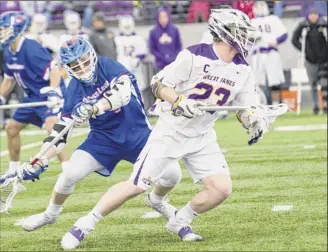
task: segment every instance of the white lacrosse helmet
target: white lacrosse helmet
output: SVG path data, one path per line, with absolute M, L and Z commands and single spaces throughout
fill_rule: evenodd
M 263 17 L 268 16 L 270 15 L 270 11 L 268 5 L 265 1 L 256 1 L 253 7 L 253 12 L 256 18 L 257 17 Z
M 42 34 L 46 30 L 48 26 L 48 22 L 47 18 L 44 14 L 38 13 L 33 16 L 30 29 L 30 32 L 34 34 Z
M 254 42 L 254 37 L 253 35 L 256 29 L 252 24 L 248 16 L 244 13 L 238 10 L 232 9 L 212 9 L 208 23 L 208 27 L 213 37 L 218 37 L 224 42 L 232 47 L 238 51 L 238 53 L 242 55 L 245 60 L 250 50 L 251 52 Z
M 129 35 L 133 34 L 135 31 L 135 24 L 134 20 L 132 16 L 120 16 L 118 24 L 120 32 L 123 34 L 128 36 Z
M 76 12 L 70 11 L 64 15 L 64 24 L 66 28 L 70 34 L 76 34 L 79 30 L 81 26 L 81 20 L 80 15 Z

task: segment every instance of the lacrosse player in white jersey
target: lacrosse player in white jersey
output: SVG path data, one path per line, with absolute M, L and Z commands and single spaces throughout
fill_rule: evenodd
M 36 40 L 44 47 L 53 55 L 59 52 L 60 45 L 59 45 L 57 37 L 47 31 L 48 25 L 48 20 L 46 16 L 46 15 L 39 13 L 33 15 L 30 28 L 29 28 L 28 32 L 25 36 L 28 38 Z
M 255 17 L 252 21 L 252 23 L 258 30 L 258 37 L 257 42 L 254 47 L 252 58 L 252 65 L 257 84 L 263 86 L 267 83 L 271 93 L 272 104 L 277 104 L 280 100 L 280 87 L 285 81 L 282 63 L 280 55 L 278 51 L 278 46 L 286 40 L 288 35 L 286 28 L 280 19 L 276 15 L 271 15 L 267 3 L 264 1 L 258 1 L 253 5 L 253 10 Z
M 206 112 L 199 107 L 205 105 L 225 105 L 231 101 L 239 105 L 247 105 L 256 103 L 255 86 L 251 68 L 246 63 L 245 58 L 250 50 L 248 46 L 252 44 L 249 39 L 250 33 L 255 30 L 247 15 L 237 10 L 229 9 L 211 11 L 209 26 L 215 41 L 212 45 L 202 44 L 194 45 L 180 52 L 175 61 L 163 69 L 163 77 L 158 79 L 155 75 L 152 82 L 154 94 L 158 98 L 164 100 L 158 121 L 134 166 L 134 170 L 129 179 L 111 187 L 89 214 L 81 218 L 77 222 L 84 237 L 92 231 L 99 220 L 116 209 L 128 200 L 144 192 L 155 184 L 153 191 L 146 198 L 146 204 L 169 218 L 166 228 L 184 241 L 193 241 L 202 240 L 201 236 L 194 233 L 190 226 L 193 218 L 219 205 L 231 194 L 232 186 L 228 165 L 217 143 L 215 131 L 212 127 L 218 116 L 216 112 Z M 168 167 L 182 159 L 195 183 L 203 183 L 203 189 L 178 211 L 163 198 L 173 187 L 158 183 Z M 260 140 L 268 129 L 268 124 L 265 118 L 256 113 L 251 113 L 247 110 L 238 111 L 239 117 L 244 127 L 248 128 L 252 144 Z M 62 240 L 66 248 L 76 248 L 80 243 L 82 239 L 78 240 L 68 232 Z M 171 174 L 170 181 L 178 181 L 172 177 L 178 177 L 180 171 L 176 167 L 176 173 Z
M 120 16 L 118 21 L 119 31 L 120 32 L 118 36 L 115 36 L 115 41 L 117 53 L 117 61 L 123 65 L 131 72 L 136 76 L 138 82 L 139 88 L 143 91 L 146 87 L 143 73 L 141 67 L 141 62 L 145 57 L 147 53 L 147 45 L 145 39 L 141 36 L 136 34 L 135 28 L 135 24 L 134 20 L 132 16 Z
M 59 39 L 60 45 L 69 40 L 73 38 L 71 37 L 77 36 L 81 36 L 84 38 L 88 39 L 88 34 L 81 29 L 81 19 L 80 14 L 74 11 L 67 11 L 65 12 L 64 13 L 64 23 L 66 30 L 64 34 L 60 35 Z

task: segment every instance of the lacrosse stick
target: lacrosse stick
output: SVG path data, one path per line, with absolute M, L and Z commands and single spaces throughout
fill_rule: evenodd
M 275 110 L 279 109 L 280 112 L 278 113 L 281 113 L 281 111 L 285 111 L 282 113 L 285 113 L 288 109 L 287 105 L 283 103 L 275 105 L 252 105 L 244 106 L 246 105 L 236 106 L 223 106 L 213 105 L 201 106 L 198 108 L 204 111 L 212 112 L 226 110 L 230 111 L 249 110 L 256 110 L 253 108 L 258 107 L 267 110 L 267 112 L 268 114 L 271 109 L 271 113 L 270 111 L 271 115 L 274 109 Z M 162 112 L 172 111 L 170 107 L 162 107 Z M 275 114 L 278 112 L 276 111 L 274 114 Z
M 13 176 L 15 177 L 10 177 L 5 180 L 0 186 L 0 196 L 1 194 L 0 203 L 0 213 L 7 213 L 9 209 L 12 205 L 12 202 L 16 194 L 26 189 L 22 184 L 22 179 L 17 175 Z M 30 165 L 32 165 L 32 166 L 40 160 L 58 141 L 72 128 L 74 124 L 74 120 L 71 120 L 66 126 L 50 143 L 45 149 L 41 151 L 30 161 Z
M 0 105 L 0 110 L 7 109 L 23 108 L 32 107 L 37 107 L 41 106 L 54 107 L 59 106 L 60 104 L 48 101 L 44 101 L 42 102 L 38 102 L 26 103 L 16 104 Z

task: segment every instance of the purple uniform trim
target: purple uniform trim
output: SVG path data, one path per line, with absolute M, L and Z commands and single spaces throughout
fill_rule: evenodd
M 140 59 L 141 60 L 142 60 L 147 56 L 144 54 L 139 54 L 141 55 L 136 55 L 136 57 Z
M 238 55 L 237 53 L 233 59 L 233 62 L 237 65 L 243 64 L 241 65 L 247 65 L 248 67 L 248 64 L 242 56 L 238 53 Z
M 148 155 L 149 151 L 148 152 L 145 157 L 138 171 L 134 180 L 134 184 L 137 185 L 138 183 L 139 177 L 145 161 Z
M 260 48 L 254 51 L 253 50 L 253 55 L 259 52 L 260 53 L 267 53 L 273 51 L 277 51 L 279 50 L 275 47 L 271 47 L 271 46 L 266 48 L 262 47 Z
M 187 235 L 191 233 L 193 233 L 191 228 L 188 226 L 181 228 L 179 232 L 178 231 L 178 235 L 179 235 L 181 239 Z
M 287 39 L 288 35 L 287 33 L 283 34 L 282 36 L 278 37 L 276 41 L 277 41 L 278 44 L 281 44 L 282 43 Z
M 82 241 L 84 239 L 85 235 L 83 231 L 77 227 L 75 226 L 73 226 L 69 231 L 77 240 Z
M 202 56 L 212 60 L 218 60 L 218 58 L 214 51 L 213 52 L 212 44 L 208 44 L 202 43 L 203 44 L 198 44 L 188 47 L 187 50 L 188 50 L 193 54 L 197 56 Z

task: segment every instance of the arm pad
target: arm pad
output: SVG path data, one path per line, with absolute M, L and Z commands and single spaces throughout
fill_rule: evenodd
M 161 94 L 160 96 L 161 91 L 165 86 L 162 82 L 161 83 L 162 79 L 159 79 L 156 75 L 152 78 L 151 82 L 151 86 L 153 94 L 154 94 L 155 98 L 160 99 L 162 100 Z
M 66 126 L 66 122 L 62 121 L 58 122 L 60 123 L 55 124 L 51 133 L 48 137 L 44 139 L 43 143 L 43 147 L 46 147 Z M 57 154 L 63 151 L 66 145 L 66 142 L 69 136 L 71 135 L 72 129 L 62 137 L 54 146 L 56 148 L 56 152 Z

